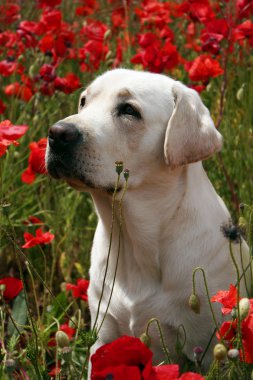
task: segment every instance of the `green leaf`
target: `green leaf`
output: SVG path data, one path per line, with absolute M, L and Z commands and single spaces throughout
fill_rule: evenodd
M 17 323 L 19 331 L 21 331 L 24 329 L 19 325 L 26 325 L 27 321 L 27 308 L 25 300 L 24 291 L 21 291 L 17 297 L 15 299 L 13 303 L 12 312 L 11 314 L 14 321 Z M 17 337 L 18 333 L 11 319 L 9 319 L 8 324 L 8 328 L 7 330 L 9 335 L 13 335 Z

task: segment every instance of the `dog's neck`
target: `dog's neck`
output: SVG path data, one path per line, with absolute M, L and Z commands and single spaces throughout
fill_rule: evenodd
M 168 241 L 168 235 L 173 239 L 176 222 L 182 206 L 186 197 L 196 200 L 186 204 L 191 204 L 193 208 L 197 206 L 200 194 L 190 194 L 192 187 L 188 184 L 193 179 L 199 183 L 208 180 L 205 175 L 201 163 L 189 165 L 167 173 L 158 173 L 152 176 L 152 180 L 150 180 L 138 189 L 130 189 L 126 193 L 123 202 L 122 214 L 123 216 L 121 232 L 121 248 L 120 252 L 122 265 L 126 270 L 129 265 L 150 276 L 159 278 L 162 265 L 162 254 L 164 250 L 169 248 L 163 245 Z M 107 238 L 107 245 L 109 242 L 112 222 L 112 198 L 102 194 L 94 193 L 92 195 L 96 208 L 99 219 L 99 224 Z M 113 235 L 118 237 L 114 239 L 116 245 L 112 247 L 112 257 L 117 256 L 120 218 L 120 214 L 119 210 L 120 202 L 116 200 L 114 206 L 114 216 L 115 220 L 113 230 Z M 194 171 L 195 176 L 189 175 L 189 171 Z

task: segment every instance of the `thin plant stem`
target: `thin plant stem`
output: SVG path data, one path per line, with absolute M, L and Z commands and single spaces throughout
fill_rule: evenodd
M 162 347 L 167 358 L 168 363 L 171 364 L 172 362 L 170 355 L 170 353 L 165 343 L 164 337 L 163 334 L 159 320 L 157 318 L 153 318 L 148 321 L 146 329 L 146 334 L 149 335 L 149 328 L 151 324 L 155 322 L 157 325 L 158 330 L 160 339 L 162 344 Z
M 230 239 L 229 244 L 229 246 L 230 256 L 232 260 L 236 271 L 237 283 L 237 297 L 236 301 L 237 309 L 237 317 L 238 321 L 237 326 L 237 334 L 239 341 L 239 348 L 242 348 L 242 351 L 243 361 L 245 361 L 245 356 L 244 347 L 242 343 L 241 321 L 241 317 L 239 309 L 240 293 L 240 275 L 239 268 L 235 259 L 232 247 L 232 243 Z
M 120 174 L 118 174 L 118 175 L 112 199 L 112 218 L 111 227 L 109 244 L 106 263 L 104 276 L 102 286 L 101 293 L 99 301 L 96 315 L 92 330 L 92 333 L 94 333 L 96 328 L 96 325 L 98 320 L 101 304 L 104 292 L 106 278 L 109 266 L 109 261 L 111 252 L 112 240 L 114 226 L 115 216 L 115 202 L 118 186 L 119 186 Z
M 99 327 L 97 331 L 98 334 L 103 324 L 107 314 L 111 301 L 114 288 L 115 284 L 118 266 L 119 258 L 120 254 L 121 242 L 121 235 L 123 220 L 122 209 L 122 205 L 125 194 L 126 194 L 128 181 L 126 180 L 125 186 L 119 204 L 119 231 L 118 246 L 118 250 L 117 257 L 116 261 L 114 274 L 112 286 L 109 298 L 105 312 L 103 318 Z
M 204 284 L 209 305 L 213 320 L 215 324 L 217 331 L 219 331 L 219 328 L 215 314 L 211 303 L 210 298 L 207 282 L 205 272 L 202 267 L 196 267 L 193 271 L 192 278 L 193 294 L 196 294 L 195 289 L 195 276 L 197 271 L 199 271 L 201 272 L 203 276 Z M 221 340 L 223 343 L 223 340 L 221 336 Z
M 34 278 L 28 262 L 26 262 L 26 266 L 31 279 L 32 287 L 33 296 L 34 296 L 35 305 L 37 313 L 38 321 L 38 325 L 40 325 L 40 318 L 39 305 L 36 292 L 35 287 Z

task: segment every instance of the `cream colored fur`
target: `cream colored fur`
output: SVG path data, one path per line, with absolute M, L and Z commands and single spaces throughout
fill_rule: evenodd
M 121 247 L 115 285 L 107 316 L 99 333 L 99 338 L 92 351 L 124 334 L 140 336 L 150 318 L 156 317 L 160 321 L 168 348 L 173 352 L 179 325 L 183 325 L 187 335 L 183 353 L 193 360 L 193 347 L 198 346 L 206 347 L 214 328 L 201 273 L 197 274 L 197 291 L 201 304 L 201 314 L 196 314 L 187 306 L 192 289 L 192 270 L 200 265 L 205 271 L 210 295 L 214 295 L 219 289 L 228 289 L 230 284 L 236 282 L 235 270 L 230 259 L 228 242 L 219 230 L 222 224 L 228 222 L 230 215 L 221 198 L 217 195 L 200 162 L 221 149 L 222 141 L 221 135 L 215 128 L 209 113 L 196 92 L 164 75 L 120 69 L 116 69 L 98 77 L 80 96 L 86 97 L 85 106 L 79 109 L 79 113 L 68 117 L 63 122 L 74 123 L 83 136 L 83 141 L 77 148 L 70 166 L 74 168 L 72 175 L 62 175 L 68 183 L 80 190 L 90 192 L 98 215 L 98 223 L 92 248 L 90 273 L 89 302 L 92 324 L 96 314 L 104 276 L 110 237 L 112 209 L 112 197 L 109 189 L 114 186 L 116 178 L 114 161 L 124 161 L 124 167 L 130 170 L 129 185 L 123 204 L 124 219 L 121 236 Z M 109 266 L 98 322 L 102 320 L 107 306 L 112 285 L 118 248 L 119 217 L 117 200 L 115 206 L 116 212 Z M 156 327 L 152 326 L 150 331 L 155 364 L 162 361 L 164 356 Z M 141 113 L 141 120 L 128 115 L 117 115 L 117 105 L 126 101 Z M 216 306 L 218 320 L 221 320 L 220 307 Z M 205 362 L 211 361 L 212 354 L 210 349 Z M 239 261 L 238 249 L 235 245 L 235 255 Z M 46 160 L 51 160 L 49 147 Z M 120 186 L 124 188 L 124 181 L 121 177 Z M 117 195 L 118 200 L 122 194 L 122 189 Z M 245 253 L 248 247 L 243 242 Z

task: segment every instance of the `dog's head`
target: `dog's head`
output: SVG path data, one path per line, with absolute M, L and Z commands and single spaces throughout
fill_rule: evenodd
M 80 190 L 99 189 L 109 190 L 114 187 L 115 179 L 115 161 L 123 161 L 125 167 L 131 171 L 131 186 L 135 187 L 139 185 L 154 173 L 162 169 L 173 170 L 178 167 L 204 159 L 221 149 L 222 139 L 215 127 L 208 111 L 195 91 L 163 75 L 119 69 L 107 72 L 99 77 L 81 94 L 77 114 L 68 117 L 58 122 L 49 129 L 46 163 L 48 171 L 53 177 L 65 179 L 68 183 Z

